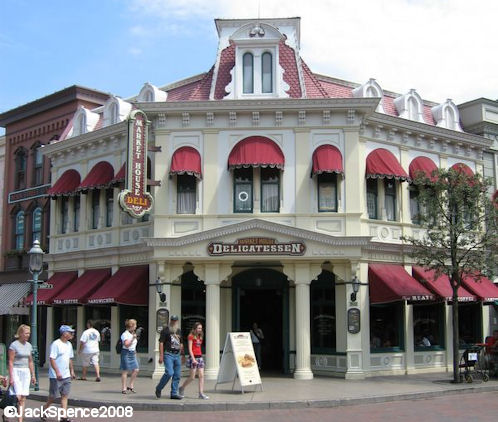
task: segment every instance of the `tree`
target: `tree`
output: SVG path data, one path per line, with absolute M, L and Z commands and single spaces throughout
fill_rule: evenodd
M 465 171 L 465 166 L 460 167 L 435 171 L 429 176 L 423 172 L 418 172 L 412 186 L 418 193 L 417 199 L 419 208 L 418 222 L 424 234 L 417 237 L 403 236 L 403 240 L 412 246 L 410 253 L 415 263 L 427 269 L 434 270 L 436 278 L 444 274 L 449 278 L 453 294 L 452 301 L 453 345 L 453 382 L 459 382 L 459 336 L 458 313 L 458 289 L 461 285 L 463 277 L 471 277 L 478 283 L 482 275 L 493 276 L 497 253 L 497 226 L 498 219 L 496 199 L 492 199 L 487 188 L 489 181 L 484 181 L 480 175 Z

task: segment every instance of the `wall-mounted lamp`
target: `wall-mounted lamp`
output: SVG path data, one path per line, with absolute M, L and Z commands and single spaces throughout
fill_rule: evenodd
M 162 303 L 166 302 L 166 295 L 167 294 L 163 293 L 163 287 L 165 283 L 161 283 L 160 277 L 159 279 L 158 277 L 155 283 L 151 283 L 150 286 L 155 286 L 156 288 L 157 293 L 159 294 L 160 300 Z
M 356 274 L 351 281 L 353 293 L 352 292 L 350 298 L 352 302 L 355 302 L 357 297 L 357 293 L 359 292 L 360 286 L 360 282 L 357 277 Z

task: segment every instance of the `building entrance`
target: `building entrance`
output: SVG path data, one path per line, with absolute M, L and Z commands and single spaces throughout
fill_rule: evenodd
M 261 344 L 261 373 L 274 372 L 287 373 L 289 369 L 289 334 L 288 285 L 287 276 L 275 270 L 248 270 L 235 276 L 232 280 L 233 298 L 234 302 L 233 331 L 250 331 L 255 322 L 263 332 L 264 338 Z

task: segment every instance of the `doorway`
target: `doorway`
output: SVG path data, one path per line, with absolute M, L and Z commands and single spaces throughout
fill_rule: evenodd
M 261 373 L 289 373 L 289 335 L 288 284 L 287 277 L 278 271 L 267 269 L 257 269 L 243 272 L 232 278 L 233 305 L 233 331 L 250 331 L 253 323 L 257 323 L 259 328 L 263 331 L 264 337 L 261 348 Z

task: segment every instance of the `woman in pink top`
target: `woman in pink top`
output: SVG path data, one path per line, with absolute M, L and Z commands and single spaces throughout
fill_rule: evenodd
M 203 393 L 204 383 L 204 367 L 205 365 L 202 356 L 201 346 L 203 342 L 203 328 L 201 322 L 196 322 L 193 327 L 188 337 L 188 344 L 189 356 L 186 365 L 190 370 L 190 376 L 184 382 L 182 386 L 180 386 L 179 391 L 180 395 L 183 396 L 185 387 L 193 381 L 197 372 L 199 380 L 199 399 L 208 399 L 209 397 Z

